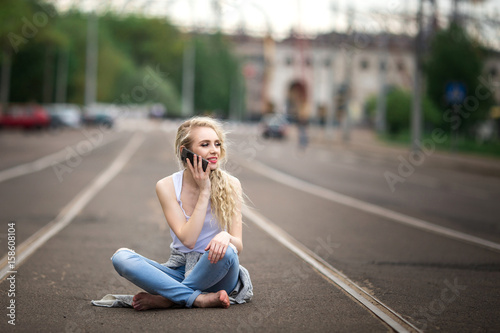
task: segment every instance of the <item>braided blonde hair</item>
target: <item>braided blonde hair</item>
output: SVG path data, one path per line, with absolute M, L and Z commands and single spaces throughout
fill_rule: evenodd
M 223 168 L 226 161 L 226 134 L 223 130 L 220 122 L 212 118 L 206 117 L 193 117 L 183 122 L 178 128 L 175 143 L 175 153 L 179 161 L 182 168 L 186 168 L 186 160 L 183 161 L 180 155 L 180 147 L 183 146 L 191 150 L 193 141 L 191 134 L 192 129 L 198 127 L 207 127 L 213 129 L 217 135 L 221 144 L 220 149 L 219 163 L 218 168 L 210 172 L 211 190 L 211 197 L 210 195 L 212 213 L 214 213 L 222 230 L 230 231 L 232 219 L 238 212 L 238 204 L 243 202 L 243 196 L 240 190 L 237 188 L 232 176 L 226 171 Z

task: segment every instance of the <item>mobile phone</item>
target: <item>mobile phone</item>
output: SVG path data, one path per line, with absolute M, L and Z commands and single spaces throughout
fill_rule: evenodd
M 181 157 L 183 160 L 188 159 L 190 160 L 192 165 L 194 166 L 194 158 L 195 154 L 191 151 L 186 148 L 183 148 L 181 153 Z M 209 163 L 208 160 L 202 158 L 202 168 L 205 173 Z M 197 154 L 196 156 L 198 156 Z

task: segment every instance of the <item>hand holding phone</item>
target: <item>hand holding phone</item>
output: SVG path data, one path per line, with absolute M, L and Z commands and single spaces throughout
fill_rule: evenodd
M 188 158 L 193 166 L 194 168 L 194 158 L 198 156 L 191 151 L 184 147 L 181 152 L 181 158 L 184 160 Z M 208 160 L 202 158 L 202 168 L 205 173 L 209 163 Z

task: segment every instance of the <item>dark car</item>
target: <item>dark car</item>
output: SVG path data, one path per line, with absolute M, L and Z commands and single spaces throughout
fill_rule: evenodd
M 40 129 L 49 127 L 51 121 L 50 116 L 46 110 L 39 105 L 35 104 L 29 104 L 27 105 L 13 105 L 9 107 L 5 113 L 0 115 L 0 127 L 10 128 L 36 129 Z
M 101 125 L 107 128 L 109 128 L 113 127 L 114 123 L 114 119 L 110 116 L 104 113 L 86 113 L 82 118 L 82 122 L 84 125 L 97 126 Z
M 261 123 L 262 129 L 262 135 L 266 138 L 285 138 L 288 130 L 289 123 L 286 116 L 283 114 L 269 114 L 264 116 Z

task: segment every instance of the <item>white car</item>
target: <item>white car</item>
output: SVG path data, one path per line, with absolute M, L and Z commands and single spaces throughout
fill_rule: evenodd
M 54 104 L 50 105 L 47 105 L 46 108 L 49 113 L 51 117 L 51 123 L 53 127 L 65 126 L 73 128 L 79 128 L 81 125 L 81 109 L 77 105 L 69 104 Z

